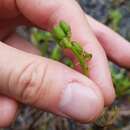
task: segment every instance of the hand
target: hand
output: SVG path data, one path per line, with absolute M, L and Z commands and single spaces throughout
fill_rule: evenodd
M 64 117 L 71 118 L 84 123 L 92 121 L 99 116 L 105 104 L 106 105 L 110 105 L 114 99 L 115 95 L 107 60 L 106 55 L 113 61 L 124 67 L 130 68 L 130 44 L 125 40 L 115 33 L 103 25 L 99 23 L 90 17 L 85 15 L 77 3 L 73 0 L 47 0 L 5 0 L 0 2 L 0 40 L 1 38 L 0 47 L 0 94 L 1 92 L 0 101 L 0 127 L 4 127 L 9 125 L 15 118 L 17 113 L 18 107 L 18 102 L 31 105 L 40 109 L 51 112 Z M 35 49 L 26 41 L 13 32 L 17 26 L 24 24 L 28 26 L 36 25 L 38 27 L 49 30 L 56 24 L 61 20 L 64 20 L 70 24 L 72 28 L 73 39 L 81 42 L 84 49 L 92 53 L 93 57 L 89 64 L 90 68 L 89 79 L 78 72 L 71 69 L 62 64 L 33 54 L 38 54 L 38 51 Z M 24 51 L 17 50 L 19 49 Z

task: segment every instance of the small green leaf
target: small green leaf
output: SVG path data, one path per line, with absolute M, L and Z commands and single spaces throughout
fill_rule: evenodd
M 64 48 L 71 48 L 72 47 L 71 40 L 70 42 L 68 38 L 63 38 L 60 42 L 60 46 Z
M 61 41 L 65 36 L 66 38 L 66 36 L 63 30 L 60 26 L 55 26 L 52 31 L 52 34 L 54 38 L 58 41 Z
M 83 51 L 83 56 L 87 62 L 88 61 L 91 60 L 92 56 L 92 54 L 84 52 Z
M 80 45 L 80 44 L 74 41 L 72 42 L 73 48 L 75 48 L 79 54 L 82 54 L 84 50 L 83 49 Z
M 60 27 L 61 27 L 68 38 L 72 37 L 71 36 L 71 29 L 69 25 L 63 21 L 60 22 Z
M 59 61 L 61 58 L 61 51 L 59 45 L 56 45 L 52 52 L 51 57 L 54 61 L 55 60 Z
M 72 68 L 76 67 L 75 66 L 72 60 L 67 58 L 66 60 L 65 58 L 65 64 L 70 67 Z

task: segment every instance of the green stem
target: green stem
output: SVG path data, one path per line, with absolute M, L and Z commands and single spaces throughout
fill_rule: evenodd
M 84 60 L 78 52 L 72 47 L 71 49 L 74 54 L 75 54 L 77 59 L 78 59 L 79 62 L 84 75 L 88 76 L 88 67 L 85 62 Z

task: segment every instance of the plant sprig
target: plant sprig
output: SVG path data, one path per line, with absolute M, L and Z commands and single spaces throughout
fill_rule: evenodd
M 62 55 L 62 49 L 69 49 L 75 56 L 78 60 L 78 65 L 79 63 L 82 70 L 82 72 L 86 75 L 88 75 L 89 69 L 87 63 L 87 61 L 90 61 L 92 57 L 92 54 L 85 52 L 85 51 L 81 46 L 79 42 L 73 41 L 71 37 L 72 37 L 71 28 L 68 24 L 63 21 L 59 21 L 61 22 L 53 28 L 51 32 L 37 32 L 37 31 L 33 33 L 33 40 L 34 38 L 36 42 L 37 40 L 37 46 L 40 50 L 42 55 L 45 56 L 47 56 L 46 55 L 52 59 L 59 61 L 66 64 L 67 65 L 72 68 L 74 68 L 77 64 L 75 65 L 72 60 L 67 57 L 64 57 L 64 55 Z M 130 94 L 130 79 L 125 75 L 124 70 L 122 73 L 122 70 L 119 74 L 115 72 L 115 67 L 114 69 L 112 65 L 112 74 L 113 80 L 115 87 L 117 98 L 121 97 L 125 95 Z M 116 106 L 115 104 L 108 108 L 105 108 L 101 116 L 95 121 L 96 126 L 103 128 L 108 127 L 108 126 L 113 124 L 117 118 L 118 113 L 119 111 L 118 106 Z M 56 43 L 55 47 L 48 51 L 49 49 L 48 43 Z
M 92 54 L 88 53 L 81 47 L 80 43 L 72 40 L 71 37 L 72 37 L 71 28 L 66 22 L 62 21 L 60 21 L 58 25 L 54 26 L 54 27 L 51 32 L 41 32 L 39 33 L 36 31 L 33 33 L 32 38 L 34 42 L 41 52 L 42 56 L 45 56 L 47 52 L 48 48 L 48 44 L 51 40 L 52 41 L 57 44 L 53 51 L 52 49 L 52 53 L 50 57 L 50 58 L 60 61 L 61 57 L 59 51 L 62 49 L 67 49 L 71 50 L 71 51 L 77 59 L 78 60 L 78 64 L 74 65 L 74 63 L 69 61 L 69 65 L 70 67 L 78 65 L 80 65 L 81 69 L 83 74 L 87 76 L 89 71 L 89 69 L 87 63 L 87 62 L 91 60 L 92 56 Z M 44 42 L 44 44 L 39 44 L 42 42 Z M 34 41 L 38 41 L 38 43 L 36 42 Z M 71 66 L 70 64 L 71 62 Z M 68 66 L 68 63 L 67 64 Z
M 78 60 L 79 63 L 81 67 L 83 74 L 88 75 L 88 70 L 89 72 L 88 66 L 86 62 L 90 61 L 92 57 L 92 54 L 88 53 L 81 47 L 80 43 L 77 42 L 72 40 L 71 38 L 72 36 L 71 29 L 69 25 L 65 22 L 64 21 L 60 21 L 59 25 L 55 26 L 52 30 L 52 33 L 51 31 L 52 36 L 61 48 L 66 49 L 70 49 Z

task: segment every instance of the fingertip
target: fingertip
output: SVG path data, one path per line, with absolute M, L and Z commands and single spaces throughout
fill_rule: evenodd
M 7 44 L 15 48 L 32 54 L 40 55 L 40 51 L 34 46 L 29 42 L 21 37 L 15 33 L 11 35 L 5 42 Z
M 0 110 L 0 116 L 1 114 L 0 119 L 0 128 L 4 128 L 10 126 L 13 121 L 15 120 L 17 112 L 18 106 L 16 102 L 11 99 L 10 99 L 6 97 L 0 96 L 0 107 L 1 105 Z
M 112 57 L 111 58 L 112 61 L 116 63 L 120 66 L 125 68 L 130 69 L 130 44 L 128 43 L 129 44 L 124 43 L 125 45 L 125 47 L 122 47 L 122 49 L 121 54 L 119 49 L 118 57 L 116 54 L 114 58 L 114 56 Z
M 105 89 L 104 94 L 105 106 L 110 106 L 114 101 L 116 97 L 116 96 L 115 92 L 114 87 L 108 87 L 110 88 L 106 90 L 108 90 L 107 92 Z
M 93 84 L 95 83 L 89 83 L 92 81 L 88 81 L 87 80 L 86 85 L 80 84 L 75 82 L 70 84 L 65 88 L 63 93 L 62 94 L 62 100 L 60 102 L 60 109 L 61 111 L 72 119 L 73 119 L 81 123 L 86 123 L 94 121 L 101 113 L 103 109 L 104 105 L 104 102 L 103 97 L 100 91 L 97 86 Z

